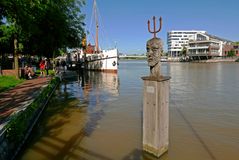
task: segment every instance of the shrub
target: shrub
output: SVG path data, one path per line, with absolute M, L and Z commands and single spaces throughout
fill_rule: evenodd
M 14 144 L 19 144 L 24 137 L 28 130 L 31 124 L 30 125 L 31 122 L 35 117 L 38 113 L 37 111 L 43 107 L 43 105 L 47 100 L 49 97 L 51 92 L 54 88 L 59 82 L 60 81 L 59 78 L 55 77 L 57 78 L 52 79 L 48 86 L 42 90 L 37 98 L 24 110 L 19 112 L 11 117 L 10 121 L 8 123 L 5 127 L 6 131 L 6 138 L 7 138 L 9 142 L 14 142 Z

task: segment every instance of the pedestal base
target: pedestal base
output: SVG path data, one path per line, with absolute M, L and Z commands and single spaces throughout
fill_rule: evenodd
M 168 138 L 169 120 L 169 111 L 168 107 L 169 103 L 169 83 L 170 77 L 164 77 L 162 76 L 158 78 L 152 77 L 141 77 L 144 81 L 144 88 L 143 111 L 143 150 L 152 154 L 157 157 L 159 157 L 167 151 L 169 142 Z

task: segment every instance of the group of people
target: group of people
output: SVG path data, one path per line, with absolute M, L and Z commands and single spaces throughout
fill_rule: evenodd
M 31 79 L 36 76 L 32 66 L 27 64 L 26 66 L 25 64 L 24 70 L 24 74 L 26 79 Z
M 40 73 L 39 77 L 44 77 L 49 75 L 49 71 L 51 64 L 49 59 L 45 58 L 43 60 L 42 58 L 39 62 Z M 33 68 L 30 64 L 26 64 L 24 68 L 24 75 L 26 79 L 33 79 L 31 78 L 36 77 L 36 75 Z M 60 73 L 60 71 L 63 71 L 64 74 L 66 70 L 66 61 L 62 59 L 61 60 L 57 60 L 55 63 L 55 69 L 54 67 L 56 74 Z
M 55 64 L 55 70 L 56 74 L 60 73 L 60 70 L 63 70 L 64 74 L 66 70 L 66 61 L 64 60 L 57 60 Z
M 45 58 L 46 59 L 41 59 L 39 63 L 40 73 L 40 77 L 45 77 L 47 74 L 47 76 L 49 75 L 50 63 L 49 59 Z M 24 71 L 24 75 L 26 79 L 31 79 L 35 77 L 36 77 L 36 75 L 32 66 L 28 64 L 26 66 L 25 64 Z M 45 73 L 46 70 L 46 75 Z

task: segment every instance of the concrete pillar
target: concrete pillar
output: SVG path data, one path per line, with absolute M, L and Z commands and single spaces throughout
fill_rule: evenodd
M 159 157 L 166 152 L 167 152 L 168 148 L 169 140 L 169 107 L 168 109 L 169 103 L 169 83 L 170 77 L 166 77 L 160 76 L 160 78 L 152 77 L 148 76 L 150 77 L 141 77 L 144 81 L 144 87 L 143 110 L 143 150 L 157 157 Z

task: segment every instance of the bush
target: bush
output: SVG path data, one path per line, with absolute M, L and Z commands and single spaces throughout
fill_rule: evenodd
M 14 142 L 14 144 L 19 144 L 22 140 L 26 134 L 32 122 L 32 121 L 38 113 L 39 109 L 41 109 L 49 97 L 51 92 L 55 86 L 56 85 L 59 83 L 60 79 L 59 78 L 56 78 L 52 79 L 48 86 L 42 90 L 37 98 L 24 110 L 19 112 L 13 116 L 11 118 L 7 125 L 5 126 L 6 130 L 6 138 L 7 138 L 9 142 Z

